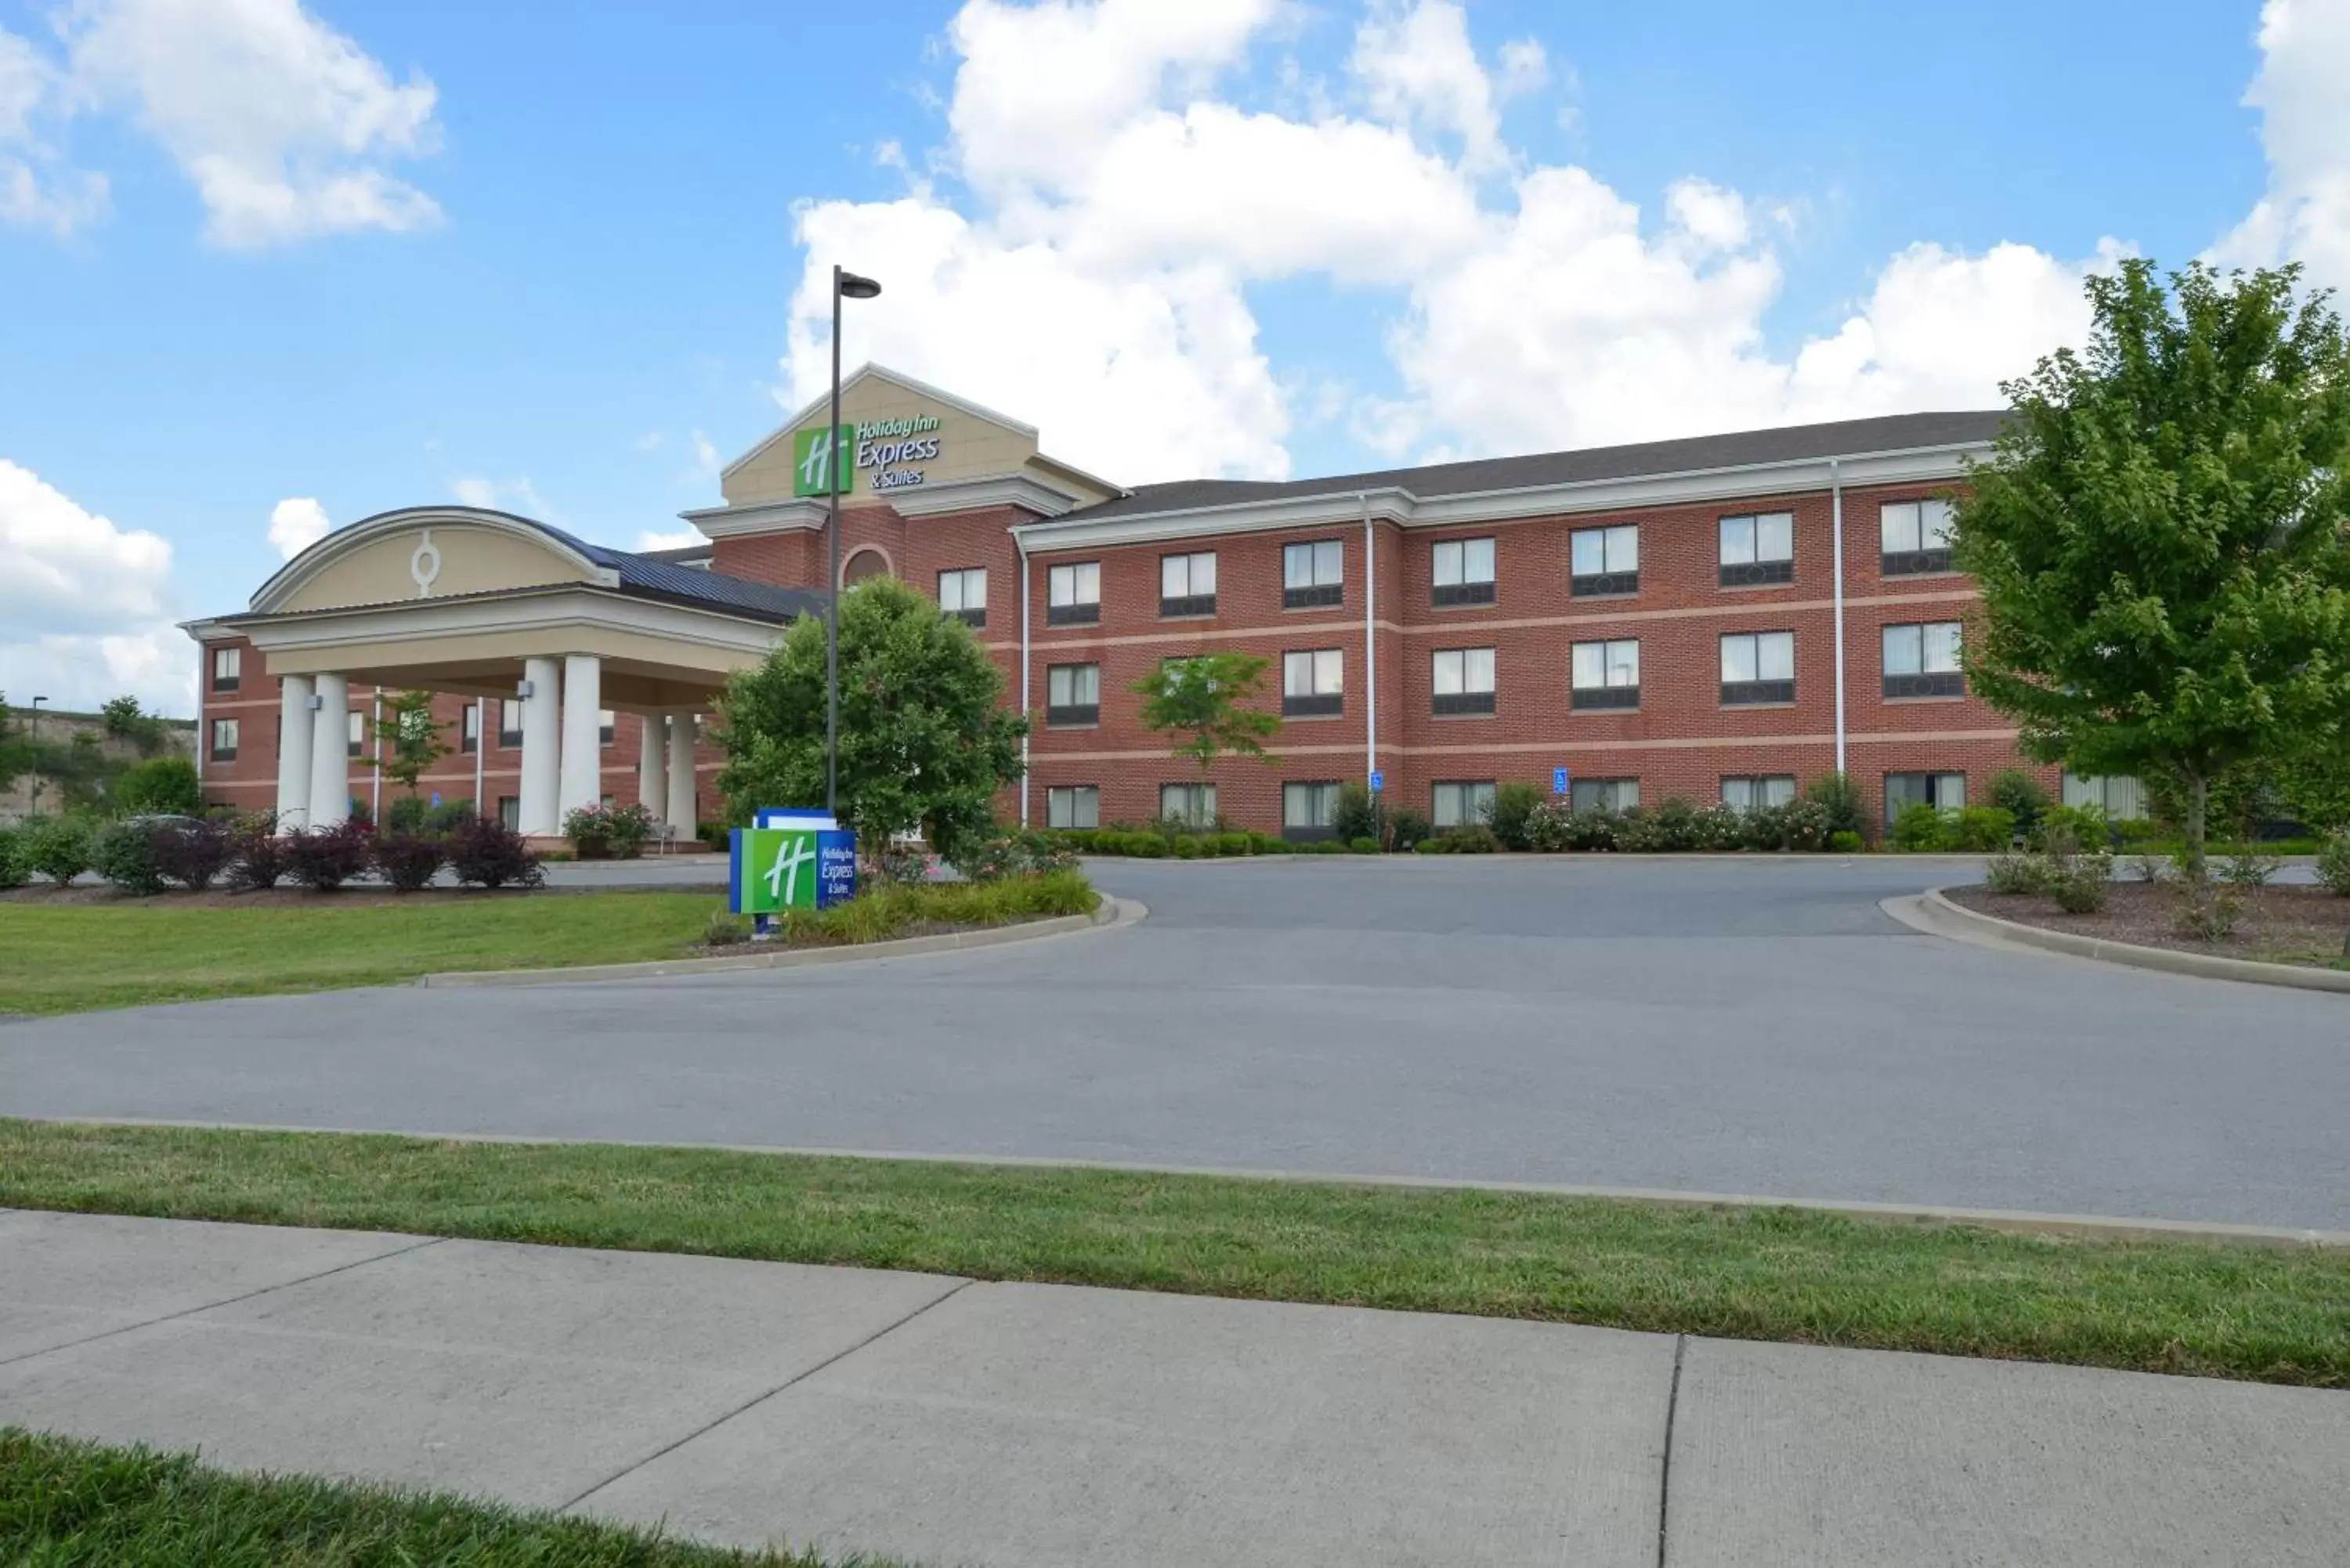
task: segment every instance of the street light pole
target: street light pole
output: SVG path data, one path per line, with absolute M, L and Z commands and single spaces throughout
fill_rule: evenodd
M 838 691 L 837 683 L 839 605 L 842 592 L 839 505 L 842 484 L 839 432 L 839 409 L 841 373 L 841 303 L 844 297 L 872 298 L 881 291 L 878 282 L 847 272 L 837 263 L 832 268 L 831 380 L 828 422 L 824 435 L 828 512 L 828 595 L 827 620 L 827 814 L 837 820 Z
M 41 705 L 49 699 L 45 695 L 36 695 L 31 700 L 28 737 L 36 748 L 40 737 L 38 723 Z M 36 770 L 33 774 L 33 784 L 30 793 L 30 801 L 33 813 L 37 816 L 44 779 Z

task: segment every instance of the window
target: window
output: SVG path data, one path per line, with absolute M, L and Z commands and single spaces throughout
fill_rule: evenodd
M 1964 679 L 1960 663 L 1960 622 L 1887 625 L 1882 628 L 1883 695 L 1887 698 L 1950 697 L 1964 694 Z
M 610 710 L 598 710 L 598 744 L 608 746 L 613 744 L 616 737 L 616 713 Z
M 1160 616 L 1165 617 L 1212 616 L 1216 611 L 1216 555 L 1211 552 L 1161 556 Z
M 1571 780 L 1570 788 L 1570 808 L 1576 812 L 1599 810 L 1619 812 L 1629 811 L 1639 805 L 1639 781 L 1636 778 L 1590 778 Z
M 1791 804 L 1795 799 L 1796 786 L 1794 775 L 1724 776 L 1721 782 L 1721 798 L 1723 805 L 1741 812 Z
M 1966 798 L 1966 776 L 1962 772 L 1943 773 L 1895 773 L 1885 774 L 1885 820 L 1888 826 L 1895 823 L 1902 812 L 1913 805 L 1924 804 L 1944 811 L 1963 809 Z
M 1095 785 L 1051 786 L 1047 791 L 1047 826 L 1056 829 L 1088 829 L 1099 826 L 1098 786 Z
M 1051 666 L 1047 672 L 1047 723 L 1049 727 L 1094 725 L 1098 722 L 1099 688 L 1099 665 L 1088 664 Z
M 511 831 L 519 831 L 519 796 L 506 795 L 498 798 L 498 817 L 503 826 Z
M 938 575 L 938 602 L 942 611 L 956 617 L 973 628 L 983 628 L 986 622 L 986 573 L 983 567 L 941 571 Z
M 2082 776 L 2066 770 L 2062 776 L 2062 803 L 2068 807 L 2091 806 L 2098 808 L 2109 821 L 2146 820 L 2150 815 L 2142 781 L 2129 776 Z
M 1571 597 L 1618 596 L 1635 594 L 1638 589 L 1638 530 L 1637 524 L 1575 530 L 1570 535 Z
M 498 745 L 504 748 L 518 748 L 523 742 L 523 704 L 517 699 L 501 700 Z
M 241 683 L 241 648 L 228 647 L 214 649 L 212 659 L 212 686 L 213 691 L 224 692 L 237 691 Z
M 482 704 L 475 702 L 466 706 L 463 712 L 460 748 L 461 754 L 473 754 L 479 751 L 482 713 Z
M 1431 817 L 1434 826 L 1440 829 L 1490 822 L 1494 801 L 1495 783 L 1492 781 L 1440 781 L 1433 784 Z
M 1486 537 L 1438 542 L 1432 545 L 1433 605 L 1440 606 L 1490 604 L 1495 601 L 1495 557 L 1493 538 Z
M 1339 784 L 1333 782 L 1285 783 L 1283 787 L 1283 837 L 1294 841 L 1309 841 L 1335 837 Z
M 1495 711 L 1494 649 L 1490 648 L 1437 650 L 1432 655 L 1433 691 L 1432 712 L 1437 715 L 1491 715 Z
M 1194 827 L 1213 826 L 1217 816 L 1217 786 L 1211 784 L 1164 784 L 1160 790 L 1160 814 L 1163 818 L 1174 820 Z
M 365 752 L 367 732 L 367 714 L 360 710 L 350 709 L 347 711 L 347 757 L 359 758 Z
M 1607 641 L 1578 642 L 1572 645 L 1570 707 L 1574 711 L 1637 708 L 1639 704 L 1639 643 L 1636 639 Z
M 1284 577 L 1283 608 L 1338 606 L 1343 603 L 1344 543 L 1333 540 L 1284 545 L 1283 557 Z
M 1950 508 L 1947 500 L 1926 500 L 1884 504 L 1880 513 L 1881 542 L 1881 576 L 1897 576 L 1945 572 L 1952 569 L 1949 540 Z
M 235 719 L 215 719 L 213 722 L 211 738 L 210 759 L 215 762 L 234 762 L 238 754 L 239 742 L 239 721 Z
M 1099 564 L 1096 561 L 1048 567 L 1048 626 L 1096 623 L 1099 618 Z
M 1793 649 L 1794 638 L 1790 631 L 1725 634 L 1721 639 L 1721 701 L 1723 706 L 1792 703 L 1795 699 Z
M 1730 515 L 1720 518 L 1720 586 L 1729 588 L 1793 582 L 1793 513 L 1783 513 Z
M 1339 715 L 1343 711 L 1343 652 L 1338 649 L 1285 652 L 1283 660 L 1284 685 L 1282 712 L 1284 717 L 1314 717 Z

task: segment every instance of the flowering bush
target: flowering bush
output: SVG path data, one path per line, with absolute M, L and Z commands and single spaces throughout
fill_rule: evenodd
M 643 845 L 653 835 L 654 824 L 649 809 L 639 804 L 624 806 L 599 805 L 574 809 L 565 816 L 563 829 L 581 860 L 609 857 L 627 859 L 639 858 Z

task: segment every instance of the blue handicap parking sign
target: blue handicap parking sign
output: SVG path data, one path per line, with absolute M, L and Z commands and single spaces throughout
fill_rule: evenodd
M 1570 788 L 1570 770 L 1564 766 L 1554 767 L 1553 777 L 1553 794 L 1566 794 Z
M 1382 771 L 1375 770 L 1369 774 L 1368 787 L 1372 793 L 1383 792 L 1384 775 Z

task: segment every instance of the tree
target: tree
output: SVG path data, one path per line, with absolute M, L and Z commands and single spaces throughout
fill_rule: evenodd
M 934 848 L 953 860 L 992 832 L 994 795 L 1021 777 L 1020 742 L 1028 721 L 1003 708 L 1003 675 L 964 624 L 900 582 L 872 577 L 840 597 L 838 815 L 858 833 L 866 855 L 877 857 L 892 833 L 919 827 Z M 757 807 L 816 806 L 826 799 L 826 650 L 823 621 L 803 616 L 763 664 L 733 676 L 720 701 L 717 737 L 727 757 L 718 779 L 733 823 L 747 823 Z
M 1203 784 L 1217 756 L 1226 752 L 1265 759 L 1264 741 L 1277 734 L 1282 723 L 1276 715 L 1241 704 L 1260 695 L 1269 659 L 1236 652 L 1217 652 L 1165 660 L 1150 674 L 1129 687 L 1144 699 L 1140 718 L 1146 729 L 1177 735 L 1171 753 L 1197 763 Z
M 183 756 L 158 756 L 131 764 L 114 781 L 110 794 L 113 804 L 125 814 L 153 814 L 195 815 L 203 810 L 202 785 L 193 762 Z
M 143 712 L 137 697 L 126 694 L 109 701 L 102 706 L 100 715 L 104 730 L 109 736 L 132 743 L 142 757 L 152 757 L 164 744 L 164 725 L 160 718 Z
M 422 774 L 452 748 L 441 738 L 447 723 L 434 720 L 432 711 L 433 697 L 430 691 L 410 691 L 383 696 L 376 732 L 389 742 L 389 753 L 373 759 L 379 773 L 405 786 L 411 795 L 417 794 Z
M 2350 723 L 2350 347 L 2323 293 L 2295 304 L 2296 268 L 2221 275 L 2198 264 L 2162 285 L 2149 263 L 2131 259 L 2115 275 L 2087 280 L 2095 327 L 2085 353 L 2060 350 L 2004 389 L 2014 413 L 1955 512 L 1954 561 L 1981 582 L 1983 598 L 1965 658 L 1973 690 L 2019 722 L 2026 754 L 2089 774 L 2133 774 L 2174 784 L 2183 799 L 2189 876 L 2201 878 L 2210 786 L 2241 763 L 2345 745 Z

